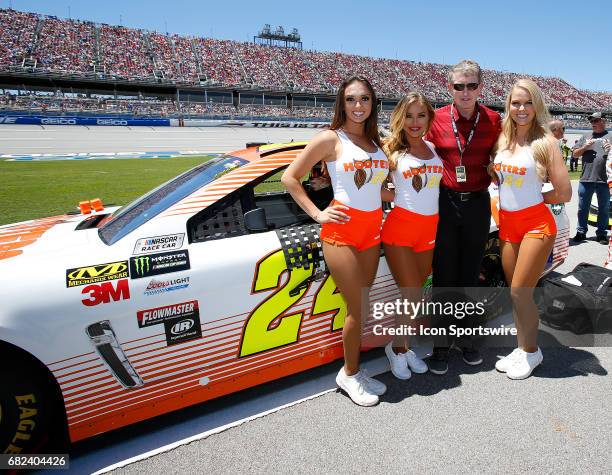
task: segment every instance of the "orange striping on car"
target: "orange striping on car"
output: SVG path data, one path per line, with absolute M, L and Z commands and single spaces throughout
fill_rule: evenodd
M 36 220 L 29 224 L 22 224 L 0 228 L 0 243 L 5 243 L 0 245 L 0 260 L 14 257 L 23 253 L 22 248 L 27 246 L 33 243 L 47 231 L 57 224 L 61 223 L 66 221 L 67 216 L 63 215 L 54 217 Z
M 138 403 L 153 394 L 157 394 L 179 384 L 189 384 L 197 381 L 189 381 L 190 378 L 206 376 L 210 377 L 210 383 L 205 387 L 216 385 L 218 380 L 227 377 L 234 378 L 247 371 L 256 372 L 267 366 L 275 365 L 282 361 L 294 360 L 312 352 L 318 352 L 322 347 L 339 345 L 341 338 L 341 334 L 327 335 L 308 345 L 303 345 L 309 348 L 305 351 L 304 346 L 281 352 L 281 358 L 277 355 L 266 355 L 266 357 L 246 358 L 243 364 L 237 365 L 229 363 L 215 368 L 214 366 L 209 369 L 195 368 L 189 374 L 160 386 L 158 385 L 146 394 L 140 391 L 131 393 L 127 398 L 125 394 L 94 403 L 83 409 L 69 411 L 69 418 L 73 419 L 81 415 L 91 414 L 90 418 L 94 416 L 96 412 L 95 408 L 99 409 L 98 414 L 109 411 L 116 407 L 120 408 Z M 219 370 L 216 374 L 211 372 L 212 368 Z M 232 372 L 230 374 L 221 378 L 220 375 Z M 261 365 L 267 360 L 271 363 Z M 109 402 L 115 400 L 117 402 Z

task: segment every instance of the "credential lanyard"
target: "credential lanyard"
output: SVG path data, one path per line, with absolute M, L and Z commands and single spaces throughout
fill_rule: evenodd
M 462 166 L 462 158 L 465 151 L 469 145 L 472 139 L 479 121 L 480 115 L 480 110 L 478 104 L 476 104 L 477 109 L 477 113 L 475 121 L 470 131 L 464 147 L 461 146 L 460 138 L 454 117 L 454 104 L 451 104 L 451 109 L 450 113 L 452 126 L 457 145 L 460 155 L 460 166 Z

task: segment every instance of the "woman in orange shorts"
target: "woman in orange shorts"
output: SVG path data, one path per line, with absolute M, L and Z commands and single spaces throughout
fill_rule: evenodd
M 396 105 L 391 117 L 391 135 L 384 145 L 389 158 L 390 174 L 394 187 L 394 207 L 386 219 L 381 233 L 387 262 L 404 299 L 416 303 L 422 300 L 422 287 L 431 270 L 438 218 L 439 185 L 443 171 L 443 165 L 432 144 L 424 140 L 423 136 L 427 133 L 434 118 L 434 110 L 426 98 L 421 93 L 411 92 Z M 396 337 L 395 341 L 389 342 L 385 349 L 393 374 L 400 379 L 411 378 L 411 372 L 422 373 L 427 372 L 427 365 L 409 348 L 407 337 Z M 397 321 L 407 325 L 410 316 L 405 315 Z
M 334 115 L 330 129 L 316 135 L 294 162 L 288 167 L 282 178 L 282 182 L 298 204 L 316 221 L 322 225 L 321 234 L 324 256 L 333 278 L 348 307 L 343 329 L 344 364 L 336 378 L 337 383 L 351 398 L 356 404 L 367 406 L 375 405 L 386 389 L 384 384 L 370 377 L 359 367 L 362 321 L 362 311 L 369 307 L 367 300 L 367 290 L 373 283 L 379 262 L 382 215 L 381 200 L 382 186 L 388 176 L 388 160 L 381 148 L 377 125 L 377 99 L 373 88 L 365 78 L 352 77 L 342 82 L 337 94 Z M 319 160 L 325 162 L 334 193 L 334 201 L 323 211 L 319 210 L 306 193 L 300 181 Z
M 496 369 L 507 374 L 510 379 L 526 379 L 543 360 L 542 352 L 537 345 L 539 318 L 533 295 L 533 289 L 538 281 L 553 247 L 556 235 L 556 226 L 553 216 L 545 204 L 568 202 L 571 198 L 571 187 L 567 171 L 557 142 L 548 129 L 549 116 L 541 90 L 532 80 L 520 79 L 513 86 L 507 98 L 502 130 L 496 146 L 497 152 L 493 165 L 494 179 L 499 185 L 500 219 L 499 228 L 500 247 L 503 269 L 511 291 L 518 346 L 513 352 L 496 363 Z M 542 194 L 542 185 L 547 175 L 555 189 Z

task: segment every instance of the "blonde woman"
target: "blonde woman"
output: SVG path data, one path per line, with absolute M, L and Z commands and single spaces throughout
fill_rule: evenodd
M 496 145 L 497 152 L 493 165 L 495 177 L 499 184 L 500 210 L 499 234 L 502 263 L 507 282 L 511 289 L 513 312 L 517 333 L 518 347 L 510 354 L 496 363 L 496 369 L 507 374 L 510 379 L 526 379 L 543 360 L 542 352 L 537 345 L 539 318 L 533 296 L 533 289 L 537 283 L 555 241 L 556 229 L 554 218 L 544 203 L 557 203 L 568 202 L 571 198 L 571 187 L 567 171 L 557 142 L 546 125 L 550 119 L 541 90 L 532 80 L 520 79 L 513 86 L 507 98 L 501 134 Z M 547 176 L 555 189 L 542 194 L 542 185 Z
M 390 176 L 395 189 L 394 207 L 385 221 L 381 235 L 387 262 L 404 299 L 418 303 L 422 296 L 421 289 L 431 270 L 438 218 L 439 185 L 443 172 L 442 162 L 433 145 L 422 138 L 430 128 L 435 113 L 428 100 L 421 93 L 411 92 L 400 101 L 392 112 L 390 124 L 391 134 L 386 141 L 384 149 L 389 158 Z M 392 372 L 397 378 L 405 380 L 411 377 L 411 372 L 422 373 L 427 371 L 427 366 L 409 347 L 407 339 L 399 337 L 384 347 Z M 404 325 L 409 322 L 404 318 Z

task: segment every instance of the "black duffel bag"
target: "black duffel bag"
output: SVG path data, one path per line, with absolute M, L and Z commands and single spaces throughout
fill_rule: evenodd
M 555 329 L 568 331 L 580 335 L 591 333 L 600 333 L 610 331 L 612 324 L 612 270 L 586 263 L 581 263 L 575 267 L 573 271 L 563 276 L 551 277 L 543 280 L 539 302 L 540 318 L 543 324 Z

